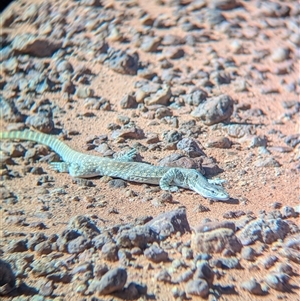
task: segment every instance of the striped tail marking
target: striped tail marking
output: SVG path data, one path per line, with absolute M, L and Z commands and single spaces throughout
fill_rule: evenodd
M 49 147 L 54 150 L 57 154 L 61 156 L 64 161 L 69 161 L 70 156 L 75 157 L 80 154 L 72 149 L 63 142 L 56 138 L 50 135 L 38 132 L 27 130 L 23 131 L 0 132 L 0 139 L 10 139 L 25 140 L 34 141 L 45 145 Z

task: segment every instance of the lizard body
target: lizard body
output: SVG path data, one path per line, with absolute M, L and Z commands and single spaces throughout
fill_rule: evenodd
M 216 184 L 219 180 L 207 180 L 201 173 L 194 169 L 179 168 L 154 166 L 146 163 L 134 162 L 135 149 L 117 159 L 106 158 L 82 153 L 74 150 L 66 144 L 55 137 L 51 135 L 33 131 L 27 130 L 24 131 L 0 132 L 0 139 L 5 139 L 28 140 L 37 142 L 45 145 L 49 147 L 53 150 L 62 158 L 63 162 L 51 162 L 52 168 L 60 172 L 68 172 L 72 177 L 79 178 L 88 178 L 98 176 L 109 176 L 135 182 L 159 185 L 162 190 L 175 191 L 180 187 L 193 190 L 204 197 L 216 200 L 228 200 L 229 196 L 222 186 Z

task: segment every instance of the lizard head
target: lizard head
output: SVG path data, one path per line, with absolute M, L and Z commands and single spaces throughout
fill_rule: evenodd
M 188 176 L 187 181 L 188 187 L 192 190 L 198 193 L 204 197 L 207 198 L 214 200 L 224 201 L 230 199 L 229 195 L 224 189 L 221 185 L 213 184 L 208 182 L 207 180 L 202 174 L 195 170 L 193 170 L 193 172 Z

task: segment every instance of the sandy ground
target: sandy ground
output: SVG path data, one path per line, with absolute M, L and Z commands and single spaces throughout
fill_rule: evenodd
M 232 1 L 103 1 L 103 6 L 98 8 L 92 5 L 93 1 L 58 1 L 48 4 L 50 13 L 42 15 L 44 5 L 46 11 L 46 3 L 31 0 L 14 2 L 2 15 L 2 21 L 13 15 L 11 24 L 1 27 L 1 38 L 8 43 L 23 33 L 35 34 L 39 37 L 49 37 L 50 33 L 43 35 L 43 28 L 51 24 L 52 30 L 62 28 L 66 31 L 61 40 L 74 28 L 75 33 L 68 36 L 71 52 L 67 48 L 61 54 L 38 58 L 34 55 L 20 53 L 29 71 L 31 62 L 46 62 L 50 67 L 43 70 L 44 78 L 57 64 L 61 57 L 71 64 L 74 70 L 80 65 L 91 70 L 87 84 L 75 82 L 76 88 L 83 86 L 93 90 L 95 96 L 109 101 L 111 109 L 92 110 L 86 107 L 84 99 L 73 93 L 67 95 L 59 89 L 40 93 L 20 89 L 10 97 L 11 87 L 3 86 L 3 98 L 13 101 L 19 97 L 28 98 L 37 104 L 42 100 L 49 99 L 55 130 L 69 134 L 66 143 L 74 149 L 88 154 L 101 155 L 95 150 L 87 150 L 87 142 L 89 138 L 106 134 L 108 147 L 115 152 L 140 144 L 146 146 L 140 153 L 143 161 L 157 165 L 159 160 L 181 150 L 165 149 L 164 131 L 179 130 L 168 118 L 159 119 L 154 117 L 155 108 L 149 107 L 147 113 L 139 108 L 122 109 L 120 100 L 129 95 L 134 95 L 147 82 L 167 82 L 173 95 L 169 103 L 178 101 L 184 104 L 179 107 L 169 106 L 179 125 L 194 119 L 200 131 L 196 140 L 208 158 L 212 158 L 223 172 L 216 176 L 227 181 L 223 186 L 230 195 L 230 200 L 223 202 L 213 202 L 191 191 L 183 189 L 173 195 L 172 202 L 161 202 L 162 191 L 155 186 L 127 182 L 127 188 L 111 188 L 107 181 L 99 177 L 90 179 L 94 187 L 80 186 L 68 174 L 60 174 L 50 169 L 48 164 L 34 160 L 23 160 L 21 156 L 13 159 L 17 165 L 7 165 L 8 170 L 21 174 L 17 177 L 3 175 L 2 187 L 17 196 L 17 202 L 13 204 L 4 197 L 1 207 L 1 222 L 2 251 L 13 235 L 33 233 L 40 230 L 7 222 L 9 216 L 24 212 L 28 225 L 43 222 L 47 228 L 42 230 L 47 236 L 64 231 L 71 217 L 81 215 L 92 217 L 99 227 L 108 227 L 118 224 L 130 223 L 143 216 L 154 216 L 184 206 L 190 226 L 195 227 L 206 218 L 221 222 L 229 211 L 253 212 L 254 216 L 276 209 L 276 203 L 295 208 L 299 207 L 300 191 L 299 168 L 299 143 L 295 145 L 286 142 L 293 134 L 299 142 L 300 131 L 299 104 L 299 6 L 296 1 L 280 2 L 241 1 L 240 6 Z M 183 96 L 197 88 L 206 91 L 209 98 L 224 94 L 230 95 L 234 102 L 234 110 L 230 117 L 213 125 L 207 125 L 190 114 L 197 106 L 184 103 Z M 100 55 L 90 45 L 100 45 L 104 36 L 110 48 L 138 54 L 140 63 L 156 75 L 150 80 L 143 79 L 139 74 L 121 74 L 112 69 L 110 65 L 101 62 Z M 146 138 L 114 140 L 110 124 L 122 125 L 120 116 L 126 116 L 148 136 L 153 133 L 159 137 L 159 147 L 150 149 Z M 155 283 L 155 269 L 131 274 L 129 278 L 147 285 L 155 300 L 172 300 L 171 285 L 163 282 Z M 237 294 L 221 294 L 216 300 L 299 300 L 296 290 L 285 292 L 269 291 L 268 295 L 257 297 L 238 289 Z M 263 280 L 265 269 L 254 270 L 246 268 L 242 270 L 230 270 L 221 278 L 220 283 L 237 283 L 250 277 Z M 143 37 L 154 37 L 162 41 L 169 35 L 176 35 L 176 39 L 183 41 L 178 45 L 174 41 L 169 45 L 160 42 L 156 51 L 148 52 L 143 50 Z M 233 3 L 234 8 L 218 10 L 228 22 L 215 25 L 207 18 L 208 10 L 217 11 L 214 7 L 221 3 Z M 16 75 L 24 67 L 9 68 L 6 64 L 9 58 L 2 58 L 1 82 L 18 81 Z M 71 284 L 57 284 L 54 296 L 60 296 L 59 292 L 65 293 L 65 300 L 92 300 L 70 291 Z M 209 143 L 224 137 L 229 138 L 233 145 L 229 148 L 208 147 Z M 268 7 L 267 3 L 278 3 L 291 9 L 288 15 L 278 15 L 279 9 L 272 13 L 272 6 Z M 233 124 L 240 130 L 247 126 L 246 134 L 241 137 L 235 137 L 229 133 Z M 40 175 L 24 172 L 29 167 L 42 167 L 45 174 Z M 219 83 L 214 79 L 216 74 L 232 77 L 229 83 Z M 1 122 L 1 131 L 8 129 L 16 122 L 3 118 Z M 145 25 L 146 14 L 151 22 L 161 19 L 165 27 Z M 182 57 L 173 59 L 168 52 L 180 48 L 185 52 Z M 40 186 L 36 183 L 45 175 L 52 177 L 53 181 Z M 206 86 L 202 79 L 205 71 L 210 76 L 211 86 Z M 264 137 L 267 145 L 253 145 L 253 140 Z M 164 81 L 165 70 L 179 75 Z M 29 108 L 20 111 L 28 117 L 37 112 Z M 162 69 L 162 63 L 165 59 L 173 65 L 168 69 Z M 33 143 L 21 142 L 25 149 L 30 149 Z M 270 246 L 265 254 L 273 254 L 274 247 Z M 195 43 L 186 43 L 187 37 L 194 38 Z M 142 266 L 148 262 L 143 258 L 138 258 Z M 181 239 L 187 242 L 190 238 L 186 233 Z M 297 286 L 295 276 L 290 282 Z M 293 263 L 294 272 L 300 267 Z M 293 223 L 299 224 L 299 219 L 293 219 Z M 190 296 L 192 301 L 201 297 Z M 194 25 L 189 30 L 185 24 Z M 107 301 L 113 297 L 102 297 Z M 200 210 L 203 205 L 208 211 Z

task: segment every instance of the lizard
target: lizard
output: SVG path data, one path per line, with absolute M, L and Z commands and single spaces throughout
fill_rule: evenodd
M 33 141 L 47 146 L 57 153 L 61 158 L 63 162 L 51 162 L 52 169 L 61 172 L 66 172 L 75 178 L 89 178 L 99 176 L 108 176 L 134 182 L 159 185 L 162 190 L 173 192 L 177 191 L 179 187 L 192 190 L 206 198 L 221 201 L 229 200 L 229 195 L 219 183 L 223 181 L 219 179 L 212 180 L 208 179 L 195 169 L 190 169 L 175 167 L 156 166 L 147 163 L 137 162 L 133 160 L 136 154 L 136 150 L 134 148 L 125 154 L 119 157 L 114 159 L 87 154 L 79 152 L 71 148 L 65 143 L 52 135 L 30 130 L 24 130 L 22 131 L 0 132 L 0 139 L 21 140 Z

